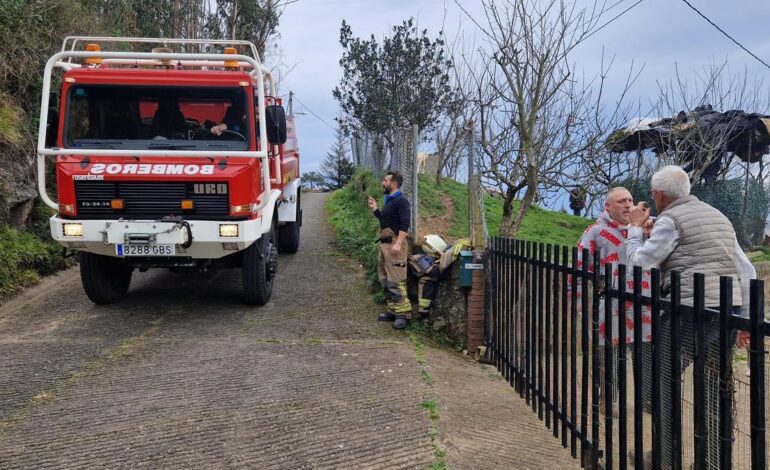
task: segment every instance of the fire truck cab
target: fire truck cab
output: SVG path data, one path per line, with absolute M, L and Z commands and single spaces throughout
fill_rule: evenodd
M 88 297 L 97 304 L 110 304 L 126 296 L 134 269 L 167 268 L 174 270 L 206 271 L 221 268 L 241 268 L 245 301 L 263 306 L 270 298 L 277 269 L 278 252 L 294 253 L 298 250 L 301 222 L 299 156 L 290 100 L 286 114 L 269 70 L 261 64 L 255 45 L 246 41 L 193 40 L 148 38 L 67 37 L 60 51 L 48 59 L 44 74 L 38 146 L 38 186 L 43 201 L 58 212 L 50 219 L 51 234 L 61 245 L 79 253 L 82 284 Z M 57 201 L 48 196 L 46 159 L 54 160 Z M 61 82 L 59 93 L 50 93 L 53 82 Z

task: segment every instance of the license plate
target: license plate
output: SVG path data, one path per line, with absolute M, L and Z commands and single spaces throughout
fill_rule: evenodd
M 175 245 L 171 244 L 141 245 L 138 245 L 116 244 L 116 254 L 121 257 L 132 256 L 171 256 L 175 255 Z

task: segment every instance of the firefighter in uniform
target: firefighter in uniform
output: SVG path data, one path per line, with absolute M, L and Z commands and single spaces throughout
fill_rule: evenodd
M 403 179 L 401 173 L 392 171 L 387 173 L 382 182 L 383 191 L 385 195 L 385 202 L 382 210 L 378 209 L 376 201 L 371 196 L 368 200 L 368 205 L 380 222 L 380 246 L 378 260 L 378 277 L 384 290 L 388 311 L 378 317 L 379 321 L 394 321 L 393 328 L 398 329 L 404 329 L 411 317 L 412 307 L 407 295 L 406 281 L 407 277 L 408 245 L 406 239 L 410 224 L 410 203 L 402 194 L 400 190 Z

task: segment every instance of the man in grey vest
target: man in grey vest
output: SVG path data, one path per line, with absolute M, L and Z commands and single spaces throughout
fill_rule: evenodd
M 631 221 L 626 245 L 629 265 L 638 265 L 646 269 L 657 268 L 661 270 L 662 294 L 666 297 L 670 289 L 670 271 L 681 271 L 681 305 L 692 306 L 694 296 L 693 275 L 699 272 L 705 274 L 705 307 L 719 309 L 719 276 L 733 276 L 733 314 L 746 313 L 749 302 L 748 290 L 749 280 L 756 277 L 756 271 L 738 244 L 732 224 L 720 211 L 690 195 L 690 183 L 688 174 L 678 166 L 665 166 L 654 174 L 651 181 L 652 197 L 659 215 L 648 239 L 643 241 L 643 225 L 649 220 L 650 211 L 642 201 L 631 211 Z M 674 399 L 671 395 L 671 371 L 670 358 L 672 342 L 677 341 L 681 344 L 683 374 L 694 358 L 694 325 L 692 313 L 682 313 L 681 338 L 671 338 L 671 317 L 665 313 L 660 316 L 660 338 L 652 338 L 661 348 L 661 394 L 662 439 L 661 460 L 662 468 L 671 468 L 674 457 L 671 407 Z M 695 397 L 696 403 L 706 411 L 707 468 L 719 469 L 719 450 L 718 427 L 719 408 L 718 391 L 719 324 L 717 318 L 705 322 L 706 392 L 704 397 Z M 747 332 L 738 332 L 738 346 L 746 345 L 748 339 Z M 645 469 L 651 464 L 651 456 L 648 452 L 645 456 Z

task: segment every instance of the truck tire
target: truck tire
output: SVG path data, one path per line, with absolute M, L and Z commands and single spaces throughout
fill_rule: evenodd
M 80 252 L 80 271 L 82 284 L 86 294 L 91 301 L 99 305 L 111 304 L 120 301 L 126 294 L 130 284 L 133 268 L 125 265 L 118 259 L 86 252 Z
M 301 192 L 298 191 L 297 195 L 296 214 L 295 222 L 288 222 L 279 227 L 279 231 L 278 235 L 279 241 L 279 246 L 281 253 L 287 253 L 292 254 L 297 252 L 299 247 L 301 220 L 301 201 L 300 196 Z
M 242 270 L 242 276 L 245 299 L 248 304 L 262 306 L 268 302 L 272 294 L 274 277 L 277 271 L 277 251 L 275 222 L 270 231 L 262 236 L 244 251 L 244 255 Z

